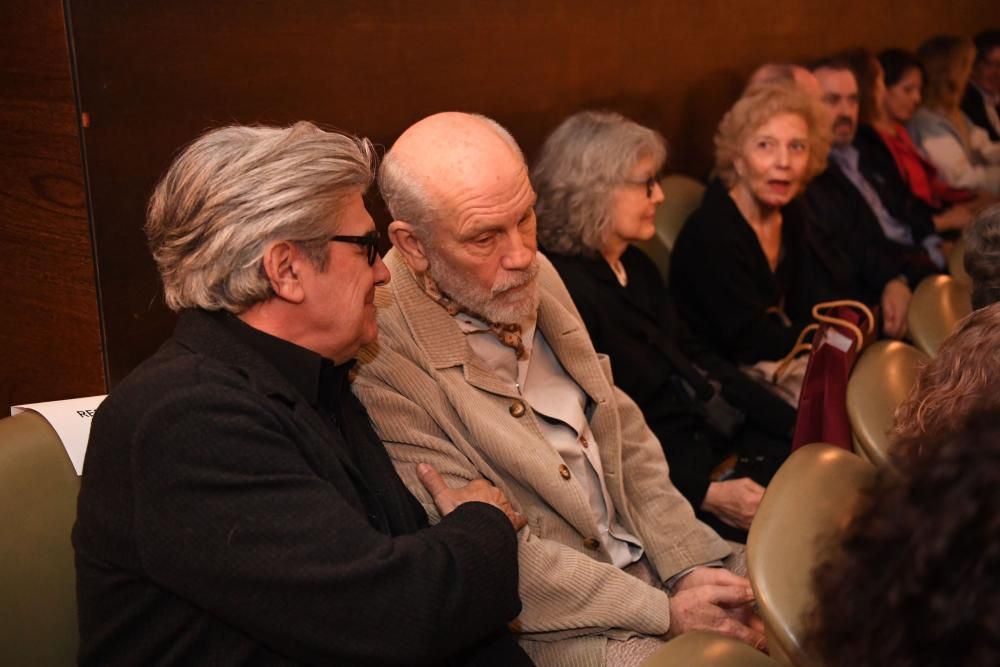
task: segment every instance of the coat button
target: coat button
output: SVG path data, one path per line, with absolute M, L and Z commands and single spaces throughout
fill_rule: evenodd
M 600 542 L 596 538 L 590 537 L 591 538 L 586 538 L 583 542 L 584 547 L 591 550 L 595 550 L 599 548 Z
M 570 480 L 571 474 L 569 468 L 564 464 L 559 465 L 559 472 L 562 478 L 566 480 Z
M 580 444 L 585 448 L 589 448 L 589 442 L 585 435 L 581 435 L 579 439 Z
M 510 404 L 509 411 L 512 416 L 516 418 L 520 418 L 525 414 L 526 410 L 525 406 L 523 402 L 519 400 L 515 400 Z

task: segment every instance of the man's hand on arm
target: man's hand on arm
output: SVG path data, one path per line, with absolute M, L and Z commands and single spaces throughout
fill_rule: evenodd
M 670 599 L 671 620 L 670 629 L 671 638 L 693 630 L 706 630 L 718 632 L 733 637 L 764 651 L 766 647 L 763 623 L 752 607 L 754 596 L 748 580 L 722 568 L 698 567 L 681 578 L 676 584 Z
M 726 524 L 747 531 L 760 503 L 765 489 L 750 478 L 740 478 L 718 482 L 712 482 L 709 486 L 702 504 L 702 509 L 715 515 Z
M 526 519 L 514 510 L 503 492 L 482 479 L 474 480 L 459 488 L 450 488 L 434 467 L 425 463 L 417 465 L 417 474 L 421 482 L 430 494 L 443 517 L 462 504 L 468 502 L 482 502 L 493 506 L 502 511 L 509 518 L 516 532 L 526 525 Z

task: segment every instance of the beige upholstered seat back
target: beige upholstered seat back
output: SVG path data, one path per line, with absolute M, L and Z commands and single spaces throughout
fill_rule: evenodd
M 700 182 L 687 176 L 677 174 L 664 177 L 660 182 L 664 195 L 664 202 L 658 207 L 654 223 L 656 227 L 656 235 L 651 239 L 638 245 L 652 259 L 659 269 L 662 276 L 666 280 L 669 268 L 669 257 L 681 228 L 688 217 L 700 205 L 706 186 Z
M 698 631 L 685 634 L 671 640 L 662 648 L 642 663 L 642 667 L 780 667 L 778 663 L 759 651 L 737 640 L 715 633 Z
M 850 520 L 859 491 L 873 479 L 875 467 L 854 454 L 828 444 L 811 444 L 797 450 L 787 459 L 769 484 L 750 529 L 747 550 L 749 576 L 767 632 L 769 652 L 782 663 L 802 667 L 820 664 L 803 649 L 806 616 L 813 607 L 812 572 L 825 553 L 825 544 L 832 532 Z
M 921 364 L 929 360 L 928 356 L 916 348 L 898 341 L 881 341 L 872 345 L 864 351 L 852 371 L 847 388 L 847 410 L 855 440 L 855 446 L 859 453 L 877 465 L 883 465 L 887 459 L 894 414 L 897 407 L 906 397 L 915 381 Z
M 929 355 L 934 356 L 941 343 L 956 327 L 960 320 L 972 313 L 971 286 L 944 275 L 935 275 L 924 279 L 915 290 L 909 307 L 907 319 L 910 335 L 916 346 Z
M 965 244 L 965 240 L 962 236 L 958 241 L 948 257 L 948 273 L 958 282 L 967 285 L 972 285 L 972 280 L 964 267 Z
M 0 665 L 7 667 L 67 667 L 75 664 L 78 643 L 74 567 L 71 531 L 75 518 L 79 480 L 56 433 L 43 418 L 32 412 L 26 412 L 0 420 Z

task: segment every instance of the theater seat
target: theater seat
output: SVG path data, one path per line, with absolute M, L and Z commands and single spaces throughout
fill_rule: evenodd
M 75 664 L 78 641 L 73 550 L 70 536 L 75 517 L 79 480 L 57 434 L 41 416 L 31 411 L 0 420 L 0 592 L 0 665 L 7 667 L 67 667 Z
M 665 646 L 644 661 L 640 667 L 779 667 L 780 663 L 776 662 L 764 654 L 742 642 L 716 633 L 698 631 L 684 634 L 667 642 Z
M 934 356 L 941 343 L 956 327 L 959 321 L 972 312 L 971 285 L 962 283 L 951 277 L 943 275 L 936 275 L 923 279 L 914 292 L 907 316 L 910 335 L 915 345 L 929 355 Z
M 813 608 L 812 570 L 825 555 L 827 541 L 832 532 L 850 520 L 857 495 L 874 477 L 875 467 L 854 454 L 829 444 L 809 444 L 793 452 L 777 472 L 768 486 L 749 531 L 747 547 L 748 573 L 767 632 L 768 648 L 771 656 L 783 664 L 802 667 L 821 663 L 804 648 L 807 615 Z
M 847 393 L 847 410 L 853 433 L 855 448 L 863 457 L 880 466 L 887 461 L 890 441 L 889 434 L 892 428 L 896 408 L 906 397 L 915 381 L 921 364 L 929 360 L 928 356 L 920 350 L 899 341 L 879 341 L 865 350 L 855 365 L 848 382 Z
M 664 201 L 657 209 L 654 222 L 656 229 L 656 234 L 653 238 L 637 245 L 655 262 L 665 282 L 669 269 L 669 257 L 680 230 L 687 218 L 700 205 L 706 186 L 700 182 L 687 176 L 676 174 L 664 177 L 660 182 L 664 195 Z

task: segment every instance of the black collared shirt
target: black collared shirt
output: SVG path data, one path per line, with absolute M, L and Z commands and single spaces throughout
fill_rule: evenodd
M 330 431 L 331 440 L 341 442 L 360 474 L 354 481 L 369 509 L 368 517 L 374 527 L 388 534 L 410 532 L 415 528 L 410 520 L 398 525 L 396 520 L 402 515 L 412 513 L 413 499 L 398 478 L 381 441 L 376 434 L 366 411 L 350 389 L 349 375 L 355 364 L 354 359 L 338 365 L 317 353 L 248 325 L 233 314 L 219 312 L 215 315 L 231 333 L 274 366 L 281 374 L 322 417 Z M 421 517 L 420 525 L 426 525 L 426 517 Z

